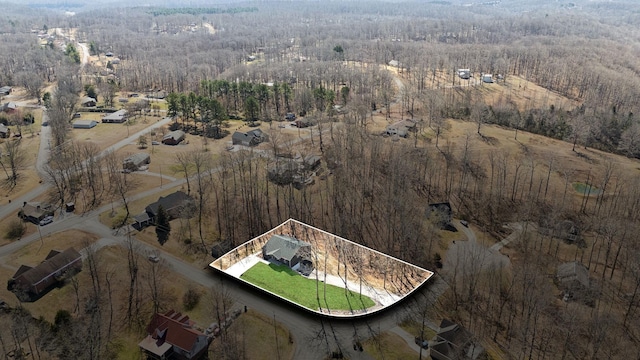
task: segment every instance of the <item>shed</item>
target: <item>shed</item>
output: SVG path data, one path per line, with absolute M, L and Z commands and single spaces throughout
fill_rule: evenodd
M 73 128 L 76 129 L 90 129 L 98 125 L 97 121 L 93 120 L 82 120 L 80 119 L 73 122 Z
M 492 74 L 483 74 L 482 77 L 482 81 L 485 83 L 493 83 L 493 79 Z
M 103 117 L 102 122 L 105 123 L 123 123 L 126 121 L 127 117 L 127 110 L 123 109 L 117 111 L 107 115 Z
M 142 166 L 150 163 L 150 155 L 146 153 L 138 153 L 128 157 L 124 159 L 123 164 L 123 170 L 136 171 Z
M 171 132 L 170 132 L 163 136 L 162 143 L 168 145 L 176 145 L 183 141 L 184 140 L 186 135 L 184 131 L 180 130 L 176 130 Z

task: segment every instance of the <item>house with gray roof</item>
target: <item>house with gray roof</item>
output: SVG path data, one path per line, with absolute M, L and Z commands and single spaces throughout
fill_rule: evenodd
M 183 141 L 185 139 L 186 135 L 184 131 L 180 130 L 176 130 L 171 132 L 170 132 L 163 136 L 162 143 L 168 145 L 176 145 Z
M 102 122 L 105 123 L 124 123 L 127 119 L 127 110 L 123 109 L 112 113 L 103 117 Z
M 589 270 L 581 263 L 576 261 L 561 264 L 558 266 L 556 276 L 559 288 L 563 290 L 565 294 L 565 300 L 576 297 L 583 301 L 589 301 L 592 297 L 594 290 L 591 285 L 589 274 Z
M 81 101 L 81 105 L 85 107 L 92 107 L 96 106 L 97 102 L 95 98 L 89 97 L 84 97 Z
M 472 334 L 461 326 L 446 319 L 442 319 L 439 330 L 431 343 L 430 350 L 430 355 L 433 360 L 459 360 L 466 359 L 471 360 L 478 359 L 485 351 L 481 345 L 474 341 Z
M 123 164 L 123 170 L 128 171 L 137 171 L 141 167 L 150 163 L 150 155 L 147 153 L 138 153 L 130 156 L 124 159 Z
M 258 129 L 254 129 L 245 133 L 237 131 L 232 135 L 232 141 L 233 145 L 254 146 L 259 144 L 268 140 L 267 136 L 262 130 Z
M 7 289 L 15 293 L 17 297 L 23 301 L 34 301 L 50 290 L 50 289 L 74 275 L 82 269 L 82 255 L 72 248 L 69 248 L 61 252 L 52 249 L 43 262 L 34 267 L 23 265 L 17 271 L 8 282 Z
M 297 239 L 291 236 L 277 234 L 272 236 L 262 248 L 262 254 L 264 259 L 268 261 L 276 261 L 288 266 L 292 269 L 298 271 L 301 267 L 310 268 L 314 267 L 311 258 L 311 244 Z

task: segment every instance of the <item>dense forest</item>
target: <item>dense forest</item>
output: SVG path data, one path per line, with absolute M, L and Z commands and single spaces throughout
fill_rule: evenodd
M 462 6 L 454 2 L 240 2 L 227 5 L 188 8 L 108 7 L 65 14 L 53 11 L 31 16 L 27 7 L 17 6 L 0 18 L 0 85 L 20 87 L 46 106 L 56 151 L 46 168 L 51 203 L 77 202 L 87 212 L 113 202 L 124 208 L 119 227 L 131 220 L 129 199 L 141 184 L 120 171 L 122 161 L 113 153 L 103 157 L 95 145 L 75 138 L 68 127 L 81 97 L 90 93 L 111 109 L 117 94 L 166 92 L 166 112 L 173 120 L 169 130 L 182 129 L 214 141 L 227 141 L 233 125 L 262 123 L 274 130 L 290 113 L 313 122 L 308 137 L 292 140 L 273 133 L 262 157 L 257 151 L 222 152 L 214 155 L 205 148 L 175 154 L 174 168 L 187 179 L 186 191 L 197 199 L 195 217 L 174 224 L 173 239 L 184 244 L 183 251 L 209 257 L 212 248 L 227 251 L 292 217 L 372 248 L 429 269 L 438 269 L 448 288 L 434 307 L 424 305 L 423 315 L 451 317 L 473 332 L 495 358 L 620 358 L 637 356 L 640 345 L 640 241 L 636 227 L 640 220 L 640 195 L 637 172 L 640 153 L 638 30 L 640 4 L 574 0 L 533 5 L 521 0 Z M 69 328 L 58 328 L 62 321 L 87 330 L 93 355 L 113 356 L 112 309 L 98 291 L 111 286 L 99 268 L 91 267 L 93 310 L 72 320 L 63 317 L 47 328 L 41 319 L 28 327 L 25 313 L 14 313 L 15 334 L 49 334 L 28 344 L 57 358 L 83 353 L 67 340 Z M 426 219 L 429 203 L 450 202 L 457 218 L 466 220 L 491 237 L 499 240 L 515 233 L 520 245 L 508 248 L 509 265 L 497 265 L 482 251 L 446 256 L 442 232 L 435 222 Z M 562 301 L 553 278 L 558 264 L 577 260 L 588 268 L 594 286 L 581 301 Z M 320 154 L 323 164 L 312 186 L 269 182 L 269 170 L 286 165 L 294 154 Z M 122 326 L 141 329 L 146 313 L 132 308 L 132 298 L 141 304 L 148 291 L 130 261 L 129 306 Z M 382 136 L 378 123 L 389 124 L 394 120 L 413 120 L 416 129 L 404 139 Z M 43 43 L 36 34 L 56 28 L 75 37 Z M 495 83 L 462 80 L 457 69 L 470 69 L 474 79 L 492 73 Z M 547 90 L 545 98 L 515 96 L 533 85 Z M 572 185 L 580 180 L 599 192 L 577 196 Z M 85 43 L 92 59 L 85 63 L 73 44 Z M 568 223 L 574 229 L 571 240 L 560 234 Z M 550 139 L 524 141 L 536 134 Z M 491 88 L 508 89 L 490 97 Z M 0 116 L 8 124 L 19 120 Z

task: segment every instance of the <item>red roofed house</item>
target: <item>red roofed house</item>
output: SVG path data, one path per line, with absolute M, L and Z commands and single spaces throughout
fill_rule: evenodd
M 208 349 L 211 339 L 201 332 L 193 328 L 193 322 L 189 320 L 189 317 L 173 310 L 169 310 L 166 314 L 154 314 L 150 323 L 147 328 L 148 336 L 138 344 L 141 350 L 148 359 L 154 359 L 163 360 L 167 359 L 186 360 L 202 359 L 206 358 Z

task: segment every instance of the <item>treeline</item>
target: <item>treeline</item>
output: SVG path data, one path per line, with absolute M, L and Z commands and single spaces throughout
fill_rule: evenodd
M 146 11 L 156 17 L 162 15 L 167 16 L 179 14 L 199 15 L 206 14 L 234 14 L 248 12 L 257 12 L 259 8 L 255 7 L 243 7 L 221 8 L 195 7 L 185 7 L 181 8 L 159 8 Z

